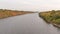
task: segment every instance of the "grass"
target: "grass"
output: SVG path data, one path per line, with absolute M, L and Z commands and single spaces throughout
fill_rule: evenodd
M 35 13 L 33 12 L 28 11 L 30 12 L 27 11 L 23 11 L 11 10 L 6 10 L 0 9 L 0 19 L 9 17 L 19 15 L 30 13 Z
M 41 17 L 46 21 L 49 23 L 51 23 L 56 24 L 60 26 L 60 10 L 54 11 L 56 10 L 52 10 L 52 11 L 40 12 L 39 15 Z

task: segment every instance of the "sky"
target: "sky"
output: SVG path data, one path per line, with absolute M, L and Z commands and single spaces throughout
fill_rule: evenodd
M 13 9 L 11 10 L 15 9 L 13 10 L 18 10 L 31 11 L 41 11 L 54 10 L 60 10 L 60 0 L 0 0 L 0 9 Z

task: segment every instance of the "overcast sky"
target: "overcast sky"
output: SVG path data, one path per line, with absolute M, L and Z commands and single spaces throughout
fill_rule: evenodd
M 51 10 L 55 10 L 53 9 L 58 10 L 60 9 L 60 0 L 0 0 L 0 8 L 3 9 L 10 9 L 23 10 L 27 10 L 34 11 L 38 11 Z

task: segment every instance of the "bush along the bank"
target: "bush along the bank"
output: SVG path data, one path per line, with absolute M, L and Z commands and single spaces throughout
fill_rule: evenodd
M 60 14 L 60 10 L 54 11 L 56 10 L 52 10 L 52 11 L 40 12 L 39 15 L 41 17 L 46 21 L 50 23 L 54 23 L 52 24 L 57 26 L 60 27 Z M 59 25 L 59 26 L 58 26 L 58 25 Z

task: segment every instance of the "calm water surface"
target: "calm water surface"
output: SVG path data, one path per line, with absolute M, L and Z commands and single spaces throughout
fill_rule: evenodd
M 0 34 L 60 34 L 60 29 L 57 28 L 50 24 L 48 24 L 43 20 L 39 17 L 37 13 L 32 13 L 34 14 L 29 14 L 18 16 L 11 17 L 3 19 L 0 19 Z

